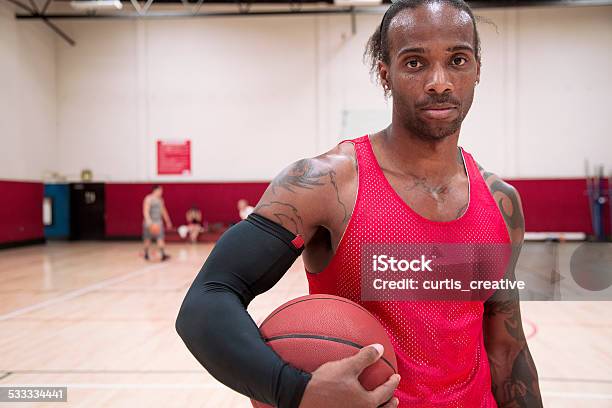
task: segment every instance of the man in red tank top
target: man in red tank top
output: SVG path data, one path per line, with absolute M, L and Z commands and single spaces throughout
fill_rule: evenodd
M 453 407 L 541 407 L 537 373 L 522 328 L 517 289 L 493 294 L 475 301 L 368 299 L 363 297 L 362 250 L 370 244 L 512 245 L 512 255 L 508 275 L 511 279 L 524 234 L 523 216 L 518 192 L 496 176 L 483 170 L 468 153 L 458 147 L 459 129 L 471 106 L 480 75 L 480 43 L 474 17 L 468 5 L 463 0 L 400 0 L 391 5 L 367 45 L 366 54 L 386 96 L 393 96 L 392 122 L 387 128 L 376 133 L 341 143 L 325 154 L 293 163 L 275 178 L 254 211 L 302 236 L 305 243 L 303 257 L 311 293 L 328 293 L 346 297 L 361 304 L 377 316 L 387 330 L 397 354 L 400 379 L 393 399 L 384 406 Z M 356 381 L 359 372 L 351 361 L 327 363 L 315 371 L 304 392 L 300 407 L 371 407 L 373 399 Z M 398 380 L 393 375 L 388 384 L 396 385 Z

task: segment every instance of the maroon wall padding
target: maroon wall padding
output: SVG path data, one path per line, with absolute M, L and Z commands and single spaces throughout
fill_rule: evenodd
M 579 232 L 592 233 L 589 205 L 586 193 L 586 179 L 518 179 L 507 181 L 516 187 L 522 199 L 526 222 L 526 230 L 530 232 Z M 186 211 L 193 203 L 202 210 L 204 220 L 210 223 L 221 223 L 227 224 L 239 221 L 236 203 L 241 197 L 247 199 L 251 205 L 255 205 L 267 187 L 268 182 L 257 182 L 229 183 L 162 183 L 166 205 L 175 226 L 184 224 Z M 142 200 L 151 190 L 153 183 L 107 183 L 106 188 L 106 235 L 110 237 L 132 237 L 142 235 Z M 607 230 L 609 223 L 607 204 L 604 208 L 604 219 Z
M 528 179 L 523 180 L 506 180 L 518 190 L 521 197 L 525 216 L 526 231 L 531 232 L 583 232 L 589 234 L 593 234 L 590 213 L 586 179 Z M 604 224 L 607 231 L 609 231 L 609 214 L 608 203 L 604 207 Z
M 44 238 L 44 232 L 42 216 L 42 208 L 44 191 L 43 184 L 38 182 L 4 181 L 0 179 L 0 195 L 1 199 L 0 208 L 0 243 L 16 243 L 22 241 L 36 240 Z
M 233 183 L 160 183 L 164 189 L 164 199 L 170 216 L 175 227 L 186 223 L 185 213 L 193 204 L 201 209 L 204 221 L 211 223 L 221 223 L 225 224 L 234 223 L 240 220 L 236 206 L 238 200 L 242 198 L 247 199 L 251 205 L 256 205 L 269 183 L 267 182 L 239 182 Z M 142 232 L 142 204 L 144 197 L 148 194 L 155 183 L 107 183 L 106 188 L 106 235 L 110 237 L 127 237 L 140 236 Z
M 587 196 L 585 179 L 524 179 L 526 180 L 507 180 L 518 189 L 522 199 L 526 222 L 526 230 L 536 232 L 584 232 L 589 234 L 593 233 Z M 233 183 L 163 183 L 166 204 L 175 225 L 183 225 L 185 212 L 193 203 L 201 208 L 205 222 L 230 224 L 239 220 L 236 203 L 241 198 L 247 199 L 252 205 L 256 204 L 268 185 L 268 182 L 255 182 Z M 42 219 L 43 184 L 35 182 L 0 181 L 0 196 L 2 200 L 0 207 L 0 243 L 9 243 L 44 238 Z M 142 200 L 151 190 L 152 183 L 107 183 L 106 188 L 106 235 L 110 237 L 129 237 L 140 236 L 142 231 Z M 609 234 L 609 211 L 607 203 L 604 207 L 604 223 Z

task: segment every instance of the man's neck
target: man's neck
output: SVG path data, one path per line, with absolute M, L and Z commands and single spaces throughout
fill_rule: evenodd
M 449 136 L 439 140 L 427 140 L 412 133 L 404 127 L 393 122 L 389 127 L 382 132 L 380 138 L 380 146 L 386 162 L 392 161 L 392 169 L 401 173 L 427 177 L 434 179 L 444 180 L 455 175 L 458 170 L 463 171 L 463 165 L 458 154 L 458 143 L 459 131 Z

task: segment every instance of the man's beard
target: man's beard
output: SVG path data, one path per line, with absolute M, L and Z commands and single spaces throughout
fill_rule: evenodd
M 460 113 L 451 123 L 444 123 L 439 126 L 431 125 L 422 120 L 417 117 L 412 120 L 406 120 L 403 125 L 413 134 L 425 141 L 438 141 L 454 134 L 460 129 L 464 116 Z
M 415 112 L 414 118 L 407 115 L 403 115 L 406 119 L 401 124 L 414 135 L 425 141 L 439 141 L 454 134 L 459 131 L 473 100 L 473 94 L 465 101 L 465 105 L 457 98 L 453 95 L 449 94 L 444 94 L 440 95 L 428 95 L 419 100 L 414 104 Z M 443 104 L 448 103 L 455 105 L 458 110 L 458 116 L 451 122 L 445 122 L 439 121 L 437 125 L 427 123 L 416 115 L 417 111 L 430 105 L 439 104 Z M 411 103 L 411 102 L 395 98 L 401 111 Z

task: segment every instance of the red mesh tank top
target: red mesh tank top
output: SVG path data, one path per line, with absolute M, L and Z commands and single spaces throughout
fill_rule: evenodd
M 327 293 L 347 298 L 362 305 L 378 318 L 387 331 L 396 352 L 401 383 L 394 394 L 400 399 L 400 408 L 415 407 L 497 407 L 491 391 L 490 370 L 483 339 L 483 301 L 361 301 L 361 261 L 360 250 L 363 244 L 375 242 L 388 244 L 407 243 L 479 243 L 508 244 L 510 240 L 505 223 L 494 200 L 471 155 L 462 150 L 465 165 L 469 179 L 469 205 L 464 214 L 454 221 L 438 222 L 424 218 L 409 207 L 393 189 L 384 175 L 374 155 L 368 135 L 348 141 L 354 144 L 358 166 L 358 190 L 354 209 L 338 248 L 329 265 L 318 274 L 307 273 L 310 294 Z

